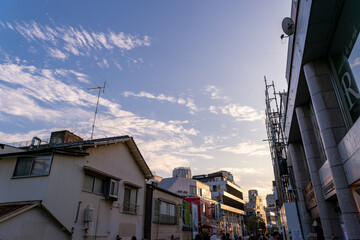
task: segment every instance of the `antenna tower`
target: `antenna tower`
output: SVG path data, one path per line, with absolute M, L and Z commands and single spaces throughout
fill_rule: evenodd
M 265 112 L 266 116 L 266 125 L 269 147 L 270 149 L 275 178 L 278 195 L 279 205 L 280 207 L 285 202 L 290 202 L 294 201 L 293 194 L 288 191 L 288 187 L 291 186 L 292 179 L 290 179 L 292 169 L 287 166 L 287 149 L 285 140 L 284 135 L 284 122 L 285 116 L 283 112 L 282 104 L 286 97 L 286 92 L 276 93 L 274 83 L 268 84 L 265 76 L 264 75 L 265 87 L 265 100 L 266 108 Z M 280 103 L 278 100 L 278 95 L 280 99 Z
M 99 87 L 91 88 L 87 88 L 90 90 L 98 89 L 98 95 L 96 107 L 95 111 L 94 118 L 92 126 L 91 139 L 90 137 L 91 141 L 93 139 L 93 135 L 95 126 L 96 119 L 98 108 L 99 102 L 101 91 L 101 89 L 103 93 L 104 93 L 106 85 L 106 81 L 104 81 L 104 83 L 103 87 L 97 86 Z

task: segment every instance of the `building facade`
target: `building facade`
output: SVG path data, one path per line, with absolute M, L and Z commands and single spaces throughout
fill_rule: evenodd
M 289 163 L 294 173 L 295 186 L 292 186 L 298 203 L 304 237 L 315 232 L 319 239 L 330 239 L 335 236 L 345 239 L 360 239 L 359 199 L 360 185 L 360 94 L 359 90 L 360 76 L 360 1 L 323 0 L 313 1 L 293 0 L 291 16 L 294 22 L 295 32 L 289 38 L 288 54 L 286 76 L 288 84 L 288 94 L 285 105 L 286 109 L 284 128 L 288 146 Z
M 183 240 L 191 240 L 191 232 L 189 228 L 184 228 L 183 219 L 185 214 L 182 213 L 184 204 L 181 196 L 158 187 L 155 181 L 146 185 L 146 195 L 145 218 L 144 239 L 166 239 L 170 240 L 174 239 Z M 189 213 L 188 214 L 187 218 L 190 218 Z
M 211 194 L 211 198 L 216 201 L 220 203 L 221 211 L 220 223 L 220 227 L 227 232 L 232 234 L 236 233 L 240 236 L 244 236 L 244 206 L 245 202 L 243 199 L 243 193 L 240 187 L 236 185 L 233 179 L 233 175 L 229 172 L 225 171 L 219 171 L 213 173 L 193 176 L 193 178 L 206 184 L 210 187 Z
M 33 239 L 93 239 L 97 238 L 106 239 L 131 239 L 132 235 L 142 240 L 144 231 L 144 217 L 145 181 L 153 176 L 131 136 L 125 136 L 97 139 L 84 141 L 67 131 L 61 131 L 53 135 L 61 138 L 51 139 L 49 144 L 41 144 L 39 140 L 35 139 L 30 146 L 19 148 L 6 148 L 0 155 L 0 192 L 6 194 L 0 194 L 0 233 L 5 235 L 11 239 L 28 239 L 27 236 L 37 236 Z M 32 223 L 27 224 L 30 218 Z M 70 138 L 65 138 L 70 134 Z

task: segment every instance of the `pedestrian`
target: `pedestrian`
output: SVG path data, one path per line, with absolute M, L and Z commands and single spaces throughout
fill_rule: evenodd
M 231 238 L 230 239 L 230 234 L 228 233 L 226 233 L 226 240 L 230 240 Z
M 234 240 L 238 240 L 238 236 L 236 232 L 234 234 Z
M 131 240 L 137 240 L 136 236 L 132 236 Z

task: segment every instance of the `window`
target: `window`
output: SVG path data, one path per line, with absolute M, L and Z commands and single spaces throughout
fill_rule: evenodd
M 18 157 L 15 169 L 13 176 L 15 177 L 32 176 L 44 176 L 49 175 L 52 158 L 52 155 L 40 155 L 42 156 L 28 157 L 29 156 L 23 157 Z
M 190 194 L 196 195 L 196 186 L 190 186 Z
M 104 195 L 107 200 L 113 200 L 113 201 L 118 199 L 118 194 L 119 180 L 106 176 L 104 176 L 100 174 L 85 172 L 85 175 L 83 184 L 83 188 L 84 190 L 92 193 Z
M 105 190 L 105 179 L 92 175 L 88 173 L 85 173 L 85 176 L 83 185 L 83 189 L 87 191 L 99 194 L 103 194 L 105 193 L 104 188 Z
M 137 189 L 129 186 L 125 186 L 124 197 L 123 208 L 123 212 L 129 213 L 136 214 L 136 212 L 137 204 L 136 206 L 137 200 Z
M 160 202 L 160 223 L 165 224 L 176 224 L 177 222 L 176 205 L 174 204 L 169 203 L 161 201 Z

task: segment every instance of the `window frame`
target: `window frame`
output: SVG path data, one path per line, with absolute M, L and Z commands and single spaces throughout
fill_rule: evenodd
M 95 174 L 89 172 L 85 172 L 84 174 L 84 178 L 82 186 L 82 190 L 86 192 L 98 195 L 105 196 L 106 190 L 106 177 L 105 177 Z M 89 176 L 93 178 L 93 180 L 91 190 L 87 189 L 84 187 L 85 183 L 86 176 Z M 100 192 L 94 191 L 95 187 L 96 178 L 97 179 L 102 180 L 102 192 Z
M 170 225 L 177 225 L 178 223 L 178 215 L 179 210 L 178 208 L 179 206 L 174 203 L 166 201 L 160 200 L 159 198 L 159 222 L 158 222 L 159 224 Z M 165 215 L 163 212 L 162 214 L 162 212 L 162 204 L 165 205 L 166 209 Z M 171 207 L 173 207 L 174 215 L 171 215 L 172 211 L 171 212 Z
M 27 155 L 21 155 L 17 156 L 15 165 L 14 170 L 12 175 L 12 179 L 23 178 L 43 177 L 49 176 L 51 172 L 52 165 L 54 154 L 50 153 L 50 154 Z M 31 167 L 30 165 L 29 173 L 25 175 L 16 175 L 17 173 L 18 166 L 20 158 L 21 159 L 25 159 L 23 158 L 27 158 L 31 159 Z M 35 166 L 38 161 L 39 163 L 39 160 L 44 160 L 43 157 L 47 157 L 47 159 L 45 159 L 48 163 L 48 170 L 43 174 L 33 174 L 34 169 L 35 171 Z
M 138 200 L 138 196 L 139 188 L 128 184 L 124 184 L 124 193 L 122 211 L 123 213 L 136 215 L 137 213 L 137 209 L 139 205 L 137 204 Z M 125 201 L 126 194 L 126 189 L 129 189 L 130 191 L 130 199 L 129 201 Z M 131 202 L 132 195 L 131 194 L 133 191 L 133 189 L 136 195 L 135 198 L 135 203 Z M 133 210 L 132 208 L 133 206 Z M 126 206 L 127 205 L 129 206 Z
M 117 201 L 119 196 L 119 191 L 120 179 L 108 176 L 92 171 L 85 170 L 84 175 L 82 187 L 82 190 L 85 192 L 94 194 L 104 196 L 106 200 L 108 200 Z M 88 176 L 93 177 L 91 190 L 85 187 L 86 176 Z M 96 187 L 96 183 L 97 179 L 102 181 L 102 190 L 101 192 L 97 191 L 95 191 Z M 114 191 L 112 191 L 112 186 L 114 186 Z

